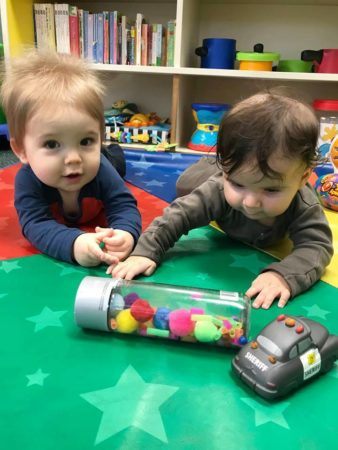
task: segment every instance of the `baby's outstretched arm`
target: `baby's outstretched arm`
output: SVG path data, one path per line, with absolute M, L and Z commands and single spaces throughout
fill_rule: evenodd
M 272 271 L 268 271 L 259 275 L 252 283 L 250 288 L 246 291 L 246 295 L 250 298 L 257 296 L 253 302 L 253 308 L 261 308 L 268 309 L 277 298 L 279 307 L 284 307 L 290 298 L 291 294 L 290 287 L 282 276 L 276 272 Z
M 112 274 L 113 277 L 117 278 L 121 278 L 125 279 L 130 280 L 140 274 L 144 275 L 149 276 L 156 270 L 157 264 L 152 260 L 146 257 L 138 256 L 131 256 L 123 262 L 121 262 L 116 265 L 112 264 L 106 271 L 107 274 Z
M 96 266 L 102 263 L 111 264 L 116 264 L 118 261 L 118 257 L 102 250 L 100 244 L 104 239 L 113 233 L 114 230 L 106 229 L 98 233 L 84 233 L 77 237 L 73 245 L 73 255 L 76 262 L 81 265 L 87 267 Z

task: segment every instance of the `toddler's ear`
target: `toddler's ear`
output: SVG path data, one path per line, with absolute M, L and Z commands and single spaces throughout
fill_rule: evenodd
M 15 154 L 19 159 L 21 163 L 26 164 L 28 163 L 27 156 L 26 158 L 26 153 L 23 147 L 18 145 L 14 138 L 10 138 L 10 145 L 12 149 Z
M 307 182 L 311 174 L 313 169 L 311 168 L 307 168 L 309 169 L 306 169 L 302 176 L 301 181 L 301 187 L 305 186 L 305 185 Z

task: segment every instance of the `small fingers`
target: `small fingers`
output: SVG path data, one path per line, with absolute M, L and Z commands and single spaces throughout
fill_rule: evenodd
M 289 291 L 287 291 L 282 293 L 278 302 L 278 307 L 282 308 L 288 303 L 288 299 L 289 301 L 291 295 Z
M 106 273 L 109 274 L 110 274 L 114 277 L 119 278 L 124 278 L 124 277 L 126 273 L 127 269 L 124 263 L 120 263 L 116 265 L 113 265 L 107 269 Z
M 113 229 L 109 228 L 103 228 L 97 227 L 95 228 L 96 234 L 96 239 L 100 241 L 104 241 L 104 238 L 108 238 L 113 236 L 115 232 Z
M 279 307 L 284 307 L 288 301 L 290 297 L 290 292 L 286 290 L 281 290 L 277 287 L 273 288 L 269 287 L 267 288 L 263 288 L 261 292 L 257 296 L 254 301 L 252 305 L 255 308 L 259 308 L 268 309 L 277 297 L 278 299 L 279 297 L 278 304 Z
M 90 246 L 89 250 L 91 257 L 96 259 L 98 261 L 96 262 L 101 262 L 105 263 L 109 265 L 111 264 L 115 264 L 119 261 L 117 257 L 105 252 L 97 245 L 94 245 Z
M 264 309 L 268 309 L 271 305 L 273 302 L 275 297 L 270 294 L 264 294 L 264 291 L 261 291 L 255 299 L 252 305 L 254 308 L 258 308 L 262 307 Z
M 113 236 L 113 235 L 111 236 L 103 237 L 103 240 L 104 244 L 105 244 L 112 247 L 122 247 L 124 243 L 125 245 L 125 240 L 123 236 Z
M 253 285 L 245 292 L 247 293 L 245 293 L 247 297 L 251 298 L 258 294 L 258 293 L 260 290 L 260 289 L 257 285 Z
M 102 256 L 101 254 L 101 260 L 102 262 L 107 264 L 108 265 L 114 265 L 118 263 L 119 261 L 118 257 L 110 254 L 106 252 L 103 252 Z
M 119 269 L 114 268 L 110 271 L 111 275 L 116 278 L 120 278 L 124 279 L 129 280 L 133 279 L 138 273 L 135 269 L 124 266 L 125 267 L 117 268 Z

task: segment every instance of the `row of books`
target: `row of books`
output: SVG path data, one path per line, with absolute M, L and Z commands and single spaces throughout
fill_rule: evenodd
M 131 21 L 127 16 L 115 11 L 105 11 L 98 13 L 93 13 L 68 4 L 34 3 L 34 20 L 36 45 L 38 49 L 49 48 L 61 53 L 68 53 L 76 55 L 97 63 L 112 64 L 122 64 L 164 66 L 174 66 L 175 29 L 176 25 L 175 20 L 170 20 L 166 25 L 160 24 L 147 24 L 142 13 L 136 13 L 136 21 Z

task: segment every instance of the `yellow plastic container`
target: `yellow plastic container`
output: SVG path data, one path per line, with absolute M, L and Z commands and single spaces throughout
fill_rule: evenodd
M 280 54 L 275 52 L 263 52 L 264 48 L 263 44 L 255 44 L 253 52 L 237 52 L 236 56 L 236 60 L 239 61 L 239 70 L 265 71 L 272 71 L 273 62 L 278 62 L 280 58 Z
M 250 61 L 246 61 L 244 60 L 239 62 L 239 70 L 244 70 L 265 71 L 272 71 L 272 67 L 273 61 L 256 61 L 254 60 Z

